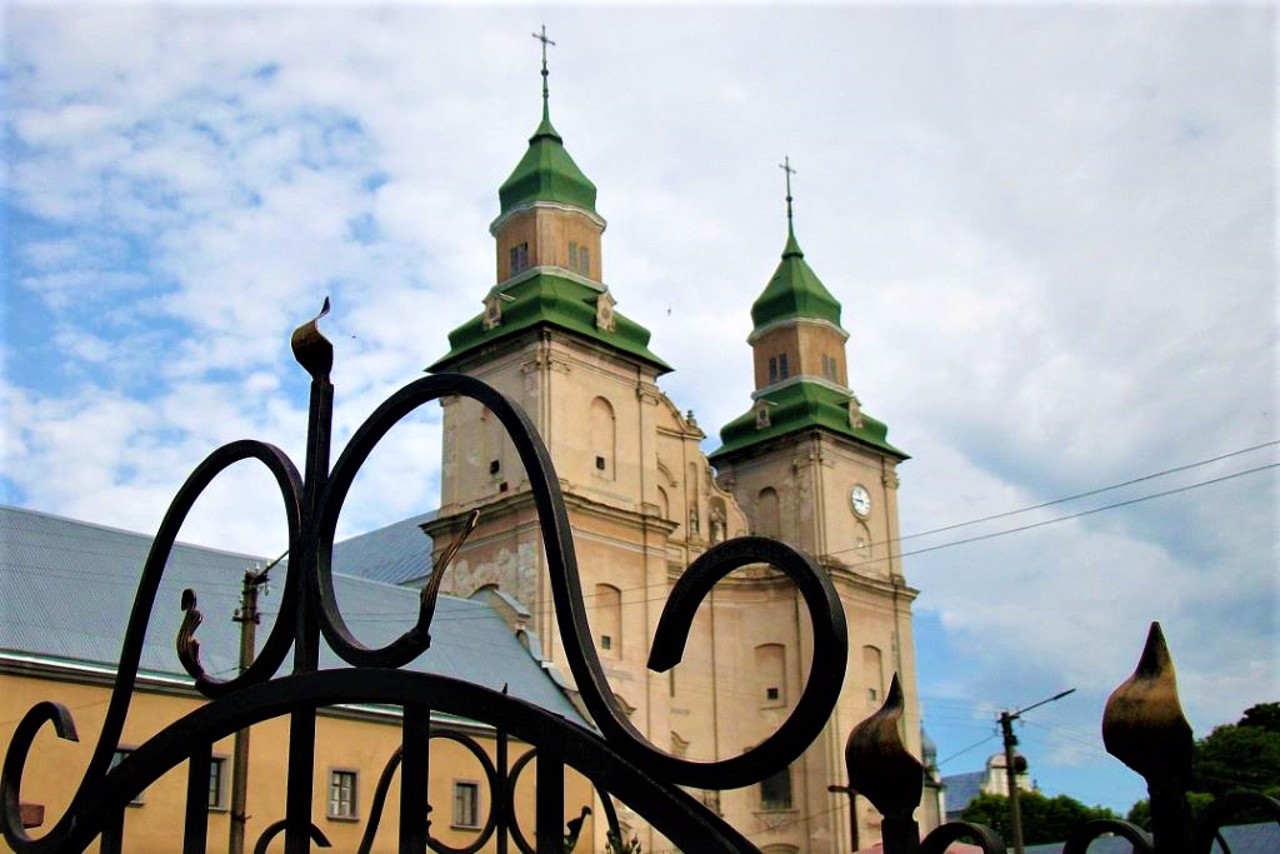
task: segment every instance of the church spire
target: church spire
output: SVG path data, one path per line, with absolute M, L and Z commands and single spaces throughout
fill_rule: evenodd
M 752 316 L 756 330 L 783 321 L 805 319 L 826 321 L 839 329 L 841 305 L 825 287 L 804 259 L 804 255 L 795 236 L 791 177 L 796 173 L 787 156 L 779 166 L 786 174 L 787 238 L 780 263 L 764 291 L 752 306 Z
M 784 156 L 784 163 L 778 165 L 786 174 L 786 200 L 788 239 L 784 251 L 784 257 L 791 255 L 803 258 L 803 254 L 795 238 L 793 214 L 793 198 L 791 184 L 791 176 L 797 172 L 790 164 L 788 156 Z
M 542 121 L 534 136 L 545 133 L 560 138 L 551 124 L 549 114 L 549 73 L 547 59 L 547 45 L 555 46 L 555 42 L 547 37 L 545 23 L 539 32 L 530 35 L 541 42 L 542 54 L 541 74 L 542 78 Z
M 580 170 L 563 146 L 563 141 L 551 122 L 549 112 L 549 97 L 547 47 L 557 43 L 547 37 L 545 26 L 531 35 L 542 44 L 542 108 L 541 121 L 529 141 L 529 147 L 518 165 L 499 190 L 502 216 L 529 203 L 548 202 L 576 206 L 595 215 L 596 187 Z

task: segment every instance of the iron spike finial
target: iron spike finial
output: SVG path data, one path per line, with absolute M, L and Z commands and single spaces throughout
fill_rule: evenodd
M 296 360 L 315 379 L 327 378 L 332 368 L 333 360 L 333 346 L 318 328 L 318 321 L 330 312 L 330 299 L 326 295 L 321 310 L 314 318 L 295 329 L 291 337 L 291 347 Z
M 1149 783 L 1184 778 L 1190 773 L 1193 743 L 1192 730 L 1184 715 L 1178 696 L 1174 666 L 1159 623 L 1153 621 L 1138 664 L 1133 674 L 1112 693 L 1106 703 L 1102 726 L 1103 741 L 1108 751 L 1145 778 Z
M 923 789 L 923 766 L 904 746 L 899 728 L 905 709 L 904 697 L 899 678 L 896 672 L 882 708 L 852 729 L 846 744 L 845 755 L 849 787 L 867 798 L 884 816 L 909 818 L 919 804 Z

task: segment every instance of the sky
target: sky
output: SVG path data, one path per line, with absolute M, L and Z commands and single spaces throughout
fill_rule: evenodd
M 1017 732 L 1039 787 L 1123 811 L 1144 793 L 1141 780 L 1103 752 L 1098 731 L 1105 696 L 1134 669 L 1150 620 L 1161 620 L 1175 660 L 1183 704 L 1197 736 L 1280 694 L 1277 576 L 1276 11 L 1261 4 L 543 5 L 7 3 L 4 11 L 5 169 L 1 501 L 142 532 L 155 530 L 186 474 L 217 445 L 246 436 L 273 442 L 301 461 L 308 380 L 289 355 L 288 333 L 333 298 L 322 327 L 336 346 L 336 449 L 386 396 L 447 351 L 447 332 L 476 314 L 495 277 L 492 237 L 498 187 L 518 161 L 539 118 L 539 26 L 548 26 L 552 119 L 577 163 L 599 188 L 604 278 L 623 313 L 652 330 L 651 349 L 676 369 L 661 384 L 680 409 L 693 409 L 714 451 L 718 428 L 750 407 L 749 307 L 773 273 L 785 241 L 783 157 L 792 160 L 796 232 L 810 265 L 843 305 L 851 383 L 867 412 L 889 423 L 889 440 L 913 456 L 898 469 L 905 574 L 914 588 L 917 662 L 924 720 L 947 774 L 976 770 L 998 749 L 996 716 L 1073 687 L 1077 693 L 1027 714 Z M 356 481 L 339 532 L 352 535 L 437 506 L 440 450 L 438 409 L 393 430 Z M 284 550 L 277 500 L 263 471 L 237 468 L 203 497 L 181 539 L 267 556 Z

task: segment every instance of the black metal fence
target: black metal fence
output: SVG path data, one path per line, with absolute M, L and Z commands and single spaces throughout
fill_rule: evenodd
M 329 843 L 311 821 L 317 709 L 343 703 L 378 703 L 402 707 L 401 744 L 378 781 L 374 809 L 359 852 L 369 851 L 393 777 L 399 773 L 398 851 L 473 852 L 492 841 L 501 854 L 512 845 L 525 854 L 564 854 L 577 844 L 585 813 L 565 826 L 564 769 L 573 768 L 597 787 L 610 829 L 619 830 L 611 799 L 620 799 L 680 849 L 689 852 L 756 852 L 754 844 L 680 786 L 719 790 L 750 785 L 784 769 L 815 740 L 836 706 L 849 646 L 844 614 L 830 580 L 809 557 L 771 538 L 743 537 L 716 545 L 695 561 L 674 586 L 656 631 L 648 666 L 660 672 L 680 662 L 697 607 L 724 575 L 749 564 L 767 563 L 791 578 L 805 602 L 814 632 L 809 679 L 791 713 L 769 738 L 741 755 L 712 762 L 691 761 L 660 750 L 631 725 L 607 684 L 590 635 L 567 512 L 551 461 L 530 420 L 516 404 L 483 382 L 463 375 L 437 375 L 412 382 L 386 400 L 357 431 L 335 464 L 330 468 L 333 348 L 318 330 L 319 316 L 294 332 L 294 356 L 312 377 L 306 455 L 302 473 L 279 448 L 252 439 L 218 448 L 195 469 L 172 502 L 147 557 L 122 645 L 117 679 L 97 744 L 69 806 L 51 827 L 35 838 L 23 827 L 20 794 L 24 768 L 37 733 L 48 723 L 60 739 L 77 739 L 72 714 L 61 704 L 42 701 L 27 712 L 15 730 L 2 767 L 0 827 L 9 846 L 22 854 L 81 851 L 97 838 L 103 854 L 121 852 L 126 805 L 160 776 L 185 762 L 188 776 L 182 852 L 204 854 L 208 832 L 207 795 L 213 742 L 276 716 L 289 718 L 286 815 L 263 831 L 254 849 L 261 853 L 282 832 L 286 853 L 301 854 Z M 568 663 L 598 735 L 518 698 L 461 680 L 401 669 L 429 647 L 431 622 L 447 555 L 423 592 L 416 625 L 383 648 L 367 648 L 349 631 L 334 593 L 331 564 L 337 518 L 358 470 L 389 429 L 421 405 L 452 395 L 475 398 L 501 420 L 527 472 L 537 510 L 557 619 Z M 225 682 L 209 676 L 200 664 L 195 595 L 184 597 L 186 618 L 177 640 L 178 656 L 209 703 L 177 719 L 113 766 L 137 677 L 143 640 L 166 562 L 182 525 L 198 496 L 223 470 L 242 460 L 257 460 L 271 473 L 279 489 L 288 531 L 289 565 L 278 617 L 259 655 L 243 673 Z M 1260 796 L 1223 799 L 1193 825 L 1185 798 L 1193 741 L 1177 700 L 1171 662 L 1155 625 L 1137 671 L 1112 696 L 1102 725 L 1107 749 L 1147 779 L 1151 794 L 1152 832 L 1118 821 L 1093 822 L 1075 830 L 1065 854 L 1081 854 L 1102 833 L 1131 839 L 1135 851 L 1180 854 L 1208 852 L 1218 827 L 1240 806 L 1261 804 L 1280 820 L 1280 802 Z M 890 854 L 936 853 L 964 838 L 993 854 L 1006 850 L 998 835 L 984 827 L 962 823 L 945 824 L 921 840 L 913 815 L 923 792 L 923 768 L 900 741 L 902 695 L 896 679 L 883 708 L 852 731 L 846 751 L 850 787 L 883 813 L 884 850 Z M 480 761 L 492 796 L 490 811 L 475 841 L 454 849 L 431 836 L 428 784 L 431 739 L 457 740 Z M 495 762 L 465 734 L 429 727 L 432 711 L 483 722 L 497 731 Z M 533 840 L 519 826 L 512 805 L 517 779 L 532 761 L 537 786 Z M 317 663 L 321 636 L 348 667 L 320 670 Z M 535 749 L 508 763 L 508 739 L 519 739 Z M 291 672 L 278 676 L 291 650 Z

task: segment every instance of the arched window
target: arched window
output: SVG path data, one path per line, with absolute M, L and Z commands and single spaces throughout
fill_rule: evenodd
M 670 501 L 667 492 L 661 487 L 657 487 L 660 513 L 662 518 L 667 519 L 671 519 L 670 510 Z
M 872 543 L 870 530 L 864 522 L 856 522 L 854 527 L 855 543 L 855 557 L 858 564 L 856 567 L 860 572 L 867 573 L 873 569 L 872 558 Z
M 605 584 L 597 584 L 595 590 L 595 612 L 591 621 L 595 627 L 599 652 L 603 657 L 620 658 L 622 645 L 621 626 L 621 592 L 619 588 Z
M 762 644 L 755 647 L 754 660 L 757 682 L 757 700 L 762 707 L 786 706 L 785 665 L 785 646 L 781 644 Z
M 772 487 L 767 487 L 758 493 L 756 513 L 757 517 L 756 526 L 758 535 L 776 538 L 780 536 L 780 513 L 778 493 Z
M 863 678 L 866 691 L 866 698 L 868 703 L 881 704 L 884 698 L 882 653 L 878 647 L 867 645 L 862 647 L 862 660 Z
M 482 462 L 491 480 L 499 485 L 499 491 L 506 491 L 507 476 L 504 470 L 505 464 L 505 430 L 498 417 L 486 407 L 482 407 L 481 415 L 484 455 Z
M 590 413 L 590 433 L 595 475 L 612 480 L 616 477 L 615 469 L 616 449 L 616 420 L 613 408 L 609 402 L 602 397 L 597 397 L 591 402 Z

